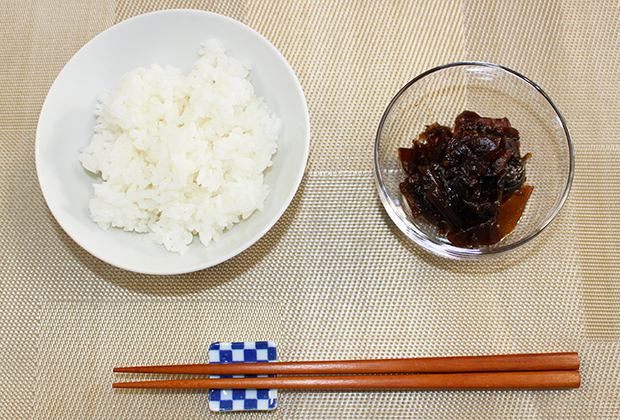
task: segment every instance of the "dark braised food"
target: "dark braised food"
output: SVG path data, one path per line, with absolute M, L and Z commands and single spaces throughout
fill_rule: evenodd
M 431 125 L 413 142 L 413 148 L 399 148 L 399 155 L 406 178 L 400 185 L 400 190 L 406 198 L 414 218 L 422 216 L 431 223 L 435 224 L 453 245 L 463 247 L 495 244 L 513 230 L 521 216 L 534 187 L 526 185 L 526 162 L 532 156 L 528 153 L 521 157 L 519 133 L 506 118 L 497 119 L 481 117 L 472 111 L 465 111 L 456 117 L 454 130 L 436 123 Z

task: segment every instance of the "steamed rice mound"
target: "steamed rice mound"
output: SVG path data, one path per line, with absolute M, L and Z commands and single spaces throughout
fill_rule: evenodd
M 188 74 L 175 67 L 154 64 L 149 68 L 138 68 L 122 76 L 116 89 L 101 93 L 95 113 L 97 117 L 92 142 L 81 150 L 79 159 L 88 171 L 101 174 L 103 182 L 94 184 L 94 195 L 89 204 L 90 216 L 103 230 L 114 227 L 146 234 L 145 241 L 164 245 L 170 251 L 185 255 L 196 234 L 205 246 L 219 238 L 223 231 L 263 208 L 269 189 L 263 181 L 263 173 L 272 163 L 272 156 L 276 151 L 281 122 L 269 109 L 262 98 L 257 98 L 249 78 L 250 66 L 226 55 L 224 46 L 219 41 L 209 40 L 203 44 L 197 60 Z

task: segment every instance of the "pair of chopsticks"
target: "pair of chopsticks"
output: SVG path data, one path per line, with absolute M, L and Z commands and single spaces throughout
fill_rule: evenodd
M 187 379 L 113 383 L 113 388 L 165 388 L 188 389 L 265 389 L 269 388 L 292 389 L 383 389 L 440 390 L 509 389 L 561 389 L 576 388 L 580 386 L 579 355 L 574 353 L 527 354 L 505 355 L 363 360 L 214 364 L 130 367 L 114 368 L 114 372 L 180 374 L 235 375 L 305 375 L 299 376 L 241 378 Z

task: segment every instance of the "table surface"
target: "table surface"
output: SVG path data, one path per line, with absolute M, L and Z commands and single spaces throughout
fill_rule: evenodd
M 0 367 L 2 371 L 0 418 L 90 419 L 185 419 L 218 417 L 209 411 L 207 391 L 113 391 L 112 366 L 205 362 L 209 343 L 217 341 L 274 340 L 281 360 L 314 360 L 579 351 L 582 361 L 582 387 L 571 391 L 378 392 L 281 391 L 278 409 L 269 413 L 233 414 L 231 418 L 581 419 L 620 419 L 620 284 L 618 272 L 620 237 L 620 49 L 620 5 L 619 1 L 428 1 L 180 0 L 35 0 L 27 2 L 1 0 L 0 53 Z M 65 63 L 90 39 L 116 23 L 142 13 L 169 8 L 195 8 L 224 14 L 251 26 L 272 42 L 293 66 L 308 99 L 312 136 L 307 173 L 293 202 L 279 222 L 254 246 L 227 262 L 196 273 L 161 277 L 135 274 L 107 265 L 85 252 L 64 233 L 47 208 L 36 178 L 34 148 L 37 120 L 46 93 Z M 541 236 L 519 251 L 490 262 L 459 263 L 432 256 L 406 240 L 386 215 L 375 190 L 371 165 L 374 134 L 385 105 L 405 82 L 435 65 L 464 60 L 490 61 L 515 69 L 538 83 L 555 101 L 567 121 L 575 145 L 576 171 L 571 195 L 559 216 Z

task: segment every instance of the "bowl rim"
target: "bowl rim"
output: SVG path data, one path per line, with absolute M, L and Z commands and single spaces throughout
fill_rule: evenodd
M 385 209 L 392 220 L 406 236 L 427 250 L 438 255 L 453 259 L 464 260 L 474 260 L 504 254 L 517 248 L 530 241 L 544 231 L 560 212 L 566 202 L 573 182 L 575 166 L 574 148 L 566 122 L 562 114 L 549 95 L 538 85 L 529 78 L 518 72 L 502 65 L 481 61 L 458 61 L 437 66 L 421 73 L 405 84 L 396 94 L 388 104 L 382 116 L 376 133 L 374 149 L 374 171 L 375 183 L 381 200 Z M 426 236 L 406 223 L 394 210 L 394 203 L 389 196 L 386 189 L 379 165 L 379 150 L 383 129 L 390 111 L 402 95 L 414 84 L 420 80 L 434 73 L 450 68 L 466 66 L 475 66 L 500 70 L 518 78 L 536 90 L 547 101 L 554 111 L 564 132 L 569 153 L 569 172 L 559 201 L 551 213 L 543 220 L 540 229 L 513 243 L 493 248 L 489 250 L 477 248 L 462 248 L 447 243 L 439 244 L 429 240 Z

